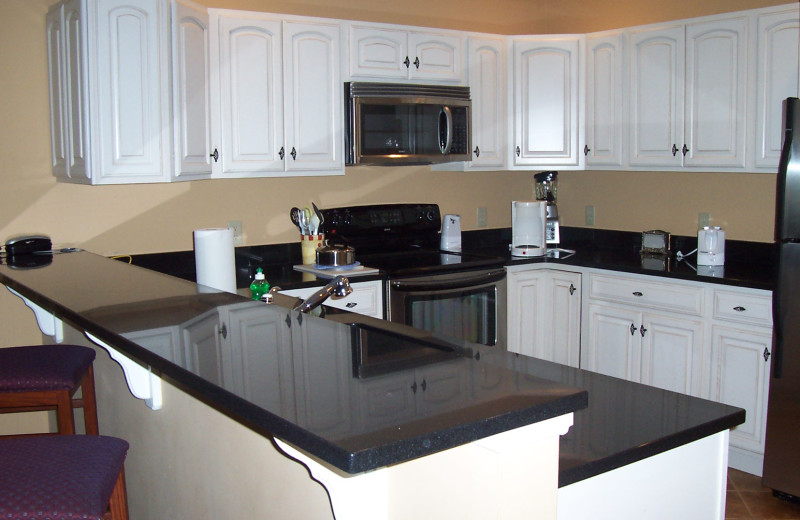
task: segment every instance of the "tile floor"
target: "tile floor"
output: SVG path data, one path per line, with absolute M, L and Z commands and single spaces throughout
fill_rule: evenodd
M 771 489 L 761 487 L 761 478 L 738 470 L 728 469 L 728 479 L 725 520 L 770 520 L 777 519 L 800 520 L 800 504 L 790 502 L 773 497 Z

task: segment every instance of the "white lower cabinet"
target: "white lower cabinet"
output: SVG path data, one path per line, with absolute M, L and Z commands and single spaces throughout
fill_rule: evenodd
M 686 394 L 699 395 L 702 358 L 704 323 L 700 320 L 649 312 L 642 312 L 636 309 L 611 303 L 593 304 L 588 305 L 589 330 L 582 367 L 589 370 Z
M 367 282 L 350 282 L 353 292 L 346 297 L 337 299 L 329 298 L 323 304 L 327 306 L 343 309 L 373 317 L 384 319 L 383 298 L 383 285 L 381 279 Z M 305 288 L 288 290 L 281 291 L 281 294 L 304 299 L 314 293 L 320 287 L 309 287 Z
M 571 366 L 578 367 L 580 358 L 581 314 L 581 273 L 549 269 L 532 269 L 520 271 L 509 271 L 507 280 L 508 294 L 508 350 L 514 352 Z
M 763 459 L 772 336 L 771 295 L 769 291 L 673 280 L 663 278 L 596 271 L 586 273 L 584 318 L 581 351 L 581 368 L 624 379 L 713 400 L 746 409 L 746 421 L 731 431 L 729 466 L 759 475 Z

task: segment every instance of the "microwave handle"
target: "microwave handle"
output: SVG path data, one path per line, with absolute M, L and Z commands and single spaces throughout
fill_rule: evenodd
M 440 113 L 439 124 L 439 140 L 440 150 L 443 155 L 449 154 L 452 146 L 453 123 L 451 109 L 447 106 L 443 106 Z M 445 116 L 445 123 L 446 127 L 445 129 L 446 133 L 444 142 L 442 139 L 442 120 L 441 116 L 442 112 Z

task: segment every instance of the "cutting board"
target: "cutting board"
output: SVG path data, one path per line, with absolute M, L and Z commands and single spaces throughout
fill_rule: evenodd
M 294 270 L 311 273 L 321 278 L 331 279 L 340 275 L 351 277 L 361 276 L 380 273 L 378 269 L 363 266 L 359 264 L 354 266 L 333 268 L 317 266 L 316 264 L 302 264 L 293 266 Z

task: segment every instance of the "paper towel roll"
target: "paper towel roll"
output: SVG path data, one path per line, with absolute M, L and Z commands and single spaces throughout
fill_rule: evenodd
M 236 279 L 233 238 L 233 230 L 228 228 L 209 228 L 194 230 L 194 244 L 196 267 L 196 279 L 198 284 L 229 292 L 236 293 Z

